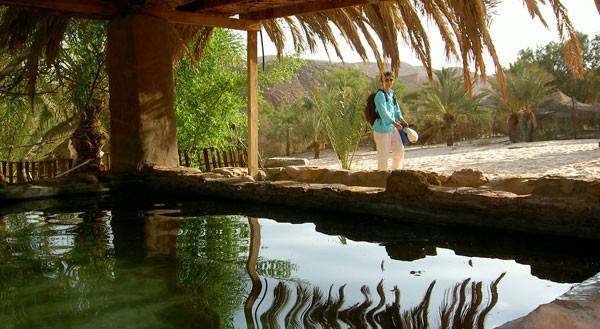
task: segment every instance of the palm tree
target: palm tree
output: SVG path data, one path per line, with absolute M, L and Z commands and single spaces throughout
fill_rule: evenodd
M 99 151 L 107 137 L 101 123 L 101 116 L 105 108 L 104 104 L 108 98 L 108 82 L 104 67 L 104 52 L 105 36 L 103 23 L 82 20 L 72 22 L 64 32 L 64 43 L 62 49 L 61 61 L 38 69 L 34 89 L 28 88 L 23 82 L 23 77 L 28 73 L 26 65 L 15 65 L 15 61 L 23 56 L 17 56 L 4 70 L 4 105 L 13 104 L 12 108 L 6 108 L 7 112 L 20 113 L 23 120 L 15 122 L 15 126 L 20 128 L 22 132 L 14 135 L 21 136 L 10 143 L 21 150 L 13 154 L 22 162 L 40 158 L 50 154 L 64 154 L 67 150 L 64 142 L 71 137 L 78 155 L 78 161 L 88 161 L 88 169 L 97 169 L 100 164 Z M 26 180 L 26 172 L 18 176 L 21 181 Z M 65 146 L 64 150 L 58 150 L 57 146 Z M 81 44 L 86 46 L 77 47 Z
M 334 151 L 342 169 L 350 169 L 353 161 L 354 155 L 359 146 L 365 124 L 362 115 L 361 109 L 365 96 L 363 92 L 346 86 L 338 86 L 328 90 L 327 93 L 322 94 L 318 107 L 323 119 L 324 129 L 333 150 Z
M 445 68 L 435 72 L 435 80 L 433 84 L 424 88 L 419 92 L 414 101 L 421 114 L 435 118 L 442 123 L 441 130 L 449 147 L 453 145 L 455 136 L 454 132 L 457 121 L 462 122 L 478 121 L 487 116 L 478 116 L 483 113 L 487 113 L 482 104 L 484 94 L 469 96 L 462 77 L 457 69 L 453 68 Z M 432 127 L 422 127 L 421 129 L 434 128 Z
M 316 104 L 319 112 L 322 116 L 324 128 L 330 143 L 343 169 L 350 169 L 352 164 L 354 154 L 358 148 L 363 134 L 365 123 L 363 117 L 362 108 L 366 99 L 364 91 L 368 84 L 368 80 L 360 70 L 356 69 L 335 69 L 322 76 L 325 82 L 324 91 L 318 93 L 313 97 L 317 100 Z
M 321 140 L 323 133 L 323 117 L 316 105 L 318 102 L 315 98 L 314 94 L 311 95 L 303 97 L 300 101 L 301 111 L 305 114 L 300 117 L 299 127 L 300 125 L 300 133 L 305 135 L 309 138 L 311 143 L 308 148 L 312 148 L 314 153 L 314 159 L 320 159 Z
M 541 103 L 549 98 L 555 90 L 552 84 L 554 78 L 549 73 L 534 64 L 522 62 L 517 62 L 510 67 L 506 74 L 506 98 L 502 93 L 500 84 L 496 79 L 491 79 L 492 89 L 490 94 L 497 104 L 498 108 L 508 114 L 508 134 L 511 142 L 517 142 L 519 139 L 516 134 L 520 126 L 522 139 L 528 142 L 532 141 L 532 135 L 536 125 L 536 121 L 534 111 Z

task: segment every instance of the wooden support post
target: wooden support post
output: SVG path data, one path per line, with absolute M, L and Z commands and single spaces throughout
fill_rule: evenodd
M 179 163 L 178 154 L 174 105 L 174 91 L 172 57 L 172 28 L 166 20 L 148 16 L 131 14 L 119 16 L 112 20 L 108 25 L 107 66 L 110 88 L 111 152 L 114 156 L 110 171 L 119 172 L 132 172 L 139 171 L 159 165 L 165 167 L 177 167 Z
M 32 162 L 31 165 L 31 171 L 32 179 L 35 180 L 39 179 L 39 175 L 37 171 L 38 168 L 37 163 L 38 162 Z
M 257 45 L 257 31 L 247 31 L 247 37 L 248 83 L 248 142 L 248 175 L 254 178 L 258 175 L 258 90 L 258 68 Z
M 8 164 L 8 177 L 6 177 L 11 184 L 14 183 L 14 177 L 13 179 L 14 173 L 13 168 L 13 164 L 14 163 L 10 162 Z
M 209 172 L 210 170 L 210 158 L 208 153 L 208 149 L 204 148 L 206 149 L 203 149 L 204 163 L 205 166 L 204 169 L 205 172 Z
M 216 155 L 216 153 L 218 153 L 215 149 L 211 147 L 210 150 L 212 165 L 211 171 L 217 168 L 218 168 L 218 163 Z

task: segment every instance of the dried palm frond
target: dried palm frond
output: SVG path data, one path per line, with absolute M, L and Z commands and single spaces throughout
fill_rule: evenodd
M 62 40 L 69 21 L 69 17 L 60 15 L 50 15 L 42 11 L 31 11 L 14 8 L 8 8 L 3 14 L 0 26 L 0 47 L 15 52 L 28 48 L 28 54 L 26 62 L 26 70 L 29 83 L 28 93 L 31 100 L 33 100 L 38 72 L 38 63 L 41 58 L 45 58 L 46 64 L 49 66 L 53 64 L 58 56 Z

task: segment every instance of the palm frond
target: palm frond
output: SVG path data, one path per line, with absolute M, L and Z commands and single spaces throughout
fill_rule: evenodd
M 26 63 L 27 78 L 29 82 L 28 92 L 30 99 L 33 99 L 35 92 L 35 87 L 38 74 L 38 65 L 41 58 L 45 58 L 46 65 L 50 66 L 57 59 L 62 39 L 66 30 L 69 20 L 69 16 L 57 15 L 51 15 L 43 11 L 35 11 L 23 10 L 15 7 L 7 9 L 4 13 L 2 21 L 0 25 L 0 47 L 12 51 L 16 51 L 24 49 L 29 49 Z
M 365 62 L 372 54 L 383 72 L 388 64 L 393 72 L 399 72 L 400 62 L 400 40 L 409 45 L 423 64 L 432 80 L 431 47 L 425 20 L 431 21 L 438 28 L 444 44 L 446 58 L 460 60 L 467 89 L 471 93 L 472 77 L 486 79 L 486 65 L 482 54 L 486 52 L 490 55 L 497 74 L 497 80 L 503 86 L 504 80 L 502 69 L 488 27 L 496 13 L 493 9 L 498 5 L 498 0 L 451 0 L 447 1 L 435 0 L 412 1 L 408 0 L 393 0 L 282 18 L 261 20 L 262 27 L 275 46 L 279 56 L 283 56 L 287 43 L 285 29 L 291 32 L 293 48 L 297 51 L 315 51 L 319 43 L 323 44 L 329 56 L 330 47 L 341 60 L 345 59 L 339 43 L 344 40 Z M 60 15 L 41 10 L 25 10 L 14 7 L 1 11 L 2 21 L 0 25 L 0 48 L 14 51 L 28 49 L 27 69 L 30 86 L 29 92 L 32 97 L 40 58 L 45 58 L 47 65 L 56 59 L 63 35 L 70 18 L 68 14 Z M 581 45 L 561 0 L 522 0 L 532 19 L 538 19 L 547 28 L 547 24 L 541 13 L 539 4 L 551 6 L 557 23 L 558 33 L 563 44 L 566 61 L 576 76 L 583 77 L 582 51 Z M 212 33 L 212 28 L 189 26 L 174 24 L 174 60 L 186 53 L 200 57 L 205 50 Z M 172 10 L 189 2 L 181 0 L 141 0 L 139 4 Z M 193 47 L 188 46 L 189 40 L 194 40 Z M 600 9 L 599 0 L 595 2 Z

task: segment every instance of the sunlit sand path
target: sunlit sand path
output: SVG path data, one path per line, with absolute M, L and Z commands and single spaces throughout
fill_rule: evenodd
M 450 174 L 457 170 L 466 168 L 477 169 L 492 177 L 539 177 L 551 175 L 574 178 L 600 179 L 600 148 L 598 139 L 559 140 L 524 143 L 510 143 L 506 138 L 494 140 L 491 144 L 470 141 L 460 142 L 451 148 L 444 145 L 426 146 L 409 146 L 406 151 L 404 169 L 432 171 L 440 173 Z M 376 166 L 376 151 L 363 149 L 356 153 L 352 166 L 352 170 L 374 170 Z M 320 159 L 312 159 L 312 153 L 308 152 L 293 156 L 308 158 L 310 166 L 314 166 L 330 168 L 340 168 L 338 161 L 331 150 L 322 150 Z

